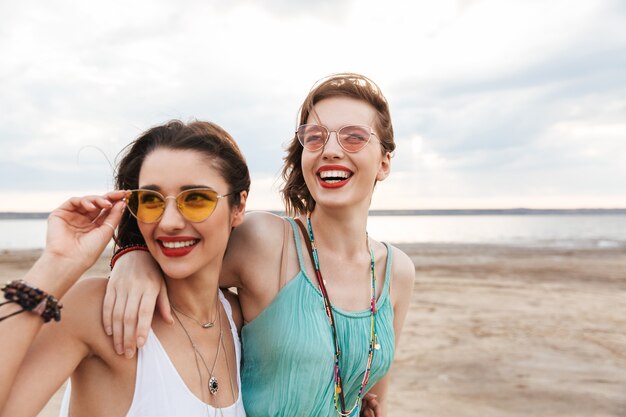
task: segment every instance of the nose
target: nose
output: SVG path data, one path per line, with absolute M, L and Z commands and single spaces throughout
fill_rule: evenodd
M 323 148 L 323 152 L 322 156 L 329 159 L 334 158 L 340 158 L 343 154 L 343 148 L 340 146 L 337 131 L 329 131 L 329 137 L 325 144 Z
M 165 231 L 170 231 L 179 230 L 185 227 L 185 220 L 177 207 L 177 203 L 174 197 L 167 197 L 165 200 L 165 206 L 163 214 L 159 222 L 159 226 Z

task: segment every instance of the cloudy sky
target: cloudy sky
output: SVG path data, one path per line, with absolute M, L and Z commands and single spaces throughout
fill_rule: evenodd
M 112 167 L 121 148 L 147 128 L 173 118 L 212 120 L 236 137 L 248 159 L 253 177 L 250 209 L 281 209 L 279 176 L 284 146 L 295 128 L 297 109 L 313 83 L 327 74 L 349 70 L 366 74 L 379 84 L 390 101 L 398 147 L 391 177 L 377 186 L 372 208 L 626 207 L 626 3 L 619 0 L 572 0 L 304 1 L 275 0 L 259 1 L 70 1 L 0 0 L 0 211 L 48 211 L 71 195 L 104 192 L 112 188 Z

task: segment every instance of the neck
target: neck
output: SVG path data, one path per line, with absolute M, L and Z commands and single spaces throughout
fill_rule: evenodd
M 321 207 L 316 207 L 311 214 L 311 222 L 317 244 L 324 247 L 325 251 L 331 251 L 334 253 L 348 255 L 360 254 L 367 250 L 367 246 L 366 236 L 367 230 L 367 213 L 360 210 L 348 210 L 344 211 L 330 210 L 325 210 Z
M 191 277 L 183 279 L 173 279 L 166 277 L 166 283 L 168 290 L 168 296 L 171 304 L 177 309 L 195 318 L 200 321 L 205 321 L 215 316 L 216 303 L 219 303 L 217 296 L 218 286 L 218 275 L 210 279 L 206 277 L 201 278 Z

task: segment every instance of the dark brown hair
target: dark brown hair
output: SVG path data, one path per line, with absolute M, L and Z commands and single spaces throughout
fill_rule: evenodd
M 194 121 L 187 124 L 177 120 L 172 120 L 162 125 L 151 128 L 127 146 L 123 151 L 123 156 L 118 166 L 116 178 L 116 188 L 126 190 L 138 188 L 139 175 L 143 162 L 149 154 L 157 149 L 162 148 L 177 150 L 191 150 L 198 151 L 208 157 L 213 165 L 220 173 L 229 186 L 229 192 L 235 192 L 228 197 L 228 205 L 237 207 L 240 203 L 240 191 L 249 191 L 250 185 L 250 175 L 245 159 L 233 138 L 224 130 L 216 124 L 203 121 Z M 117 244 L 121 246 L 144 243 L 135 218 L 126 210 L 121 220 L 118 231 Z
M 388 103 L 379 87 L 371 80 L 363 75 L 352 73 L 341 73 L 329 76 L 317 82 L 306 97 L 300 109 L 298 117 L 298 125 L 305 124 L 315 105 L 323 99 L 340 96 L 365 101 L 374 107 L 377 116 L 373 127 L 381 144 L 382 154 L 393 153 L 396 146 L 394 141 L 393 130 Z M 314 210 L 315 202 L 309 191 L 305 182 L 301 166 L 301 157 L 303 149 L 294 133 L 287 150 L 281 175 L 285 183 L 281 191 L 287 215 L 295 216 Z

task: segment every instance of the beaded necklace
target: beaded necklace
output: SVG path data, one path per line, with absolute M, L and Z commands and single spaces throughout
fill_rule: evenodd
M 364 389 L 368 382 L 372 363 L 374 350 L 380 349 L 380 345 L 377 343 L 376 326 L 376 310 L 375 263 L 373 250 L 371 248 L 368 236 L 366 231 L 366 239 L 371 261 L 370 263 L 371 275 L 371 299 L 370 306 L 371 328 L 368 357 L 366 367 L 361 386 L 354 404 L 350 409 L 346 410 L 343 386 L 339 362 L 341 354 L 337 332 L 331 304 L 320 269 L 318 250 L 315 241 L 310 217 L 311 213 L 307 211 L 307 217 L 308 235 L 311 245 L 311 253 L 318 283 L 324 300 L 325 310 L 331 326 L 335 351 L 334 375 L 335 387 L 334 398 L 335 408 L 339 416 L 346 417 L 352 416 L 362 399 Z

